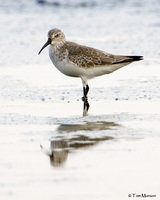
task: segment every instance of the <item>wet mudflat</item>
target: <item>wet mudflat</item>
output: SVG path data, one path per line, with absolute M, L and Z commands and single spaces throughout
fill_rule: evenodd
M 144 94 L 143 90 L 145 84 L 152 83 L 152 76 L 145 75 L 140 82 L 138 77 L 135 79 L 130 79 L 123 77 L 123 71 L 119 76 L 113 74 L 108 82 L 113 78 L 112 84 L 107 87 L 102 86 L 106 78 L 105 76 L 91 81 L 91 89 L 89 97 L 90 107 L 87 113 L 83 108 L 83 103 L 81 99 L 82 90 L 77 79 L 71 86 L 68 78 L 62 79 L 66 82 L 65 86 L 61 84 L 47 86 L 39 83 L 42 73 L 38 74 L 33 84 L 27 76 L 25 82 L 21 73 L 21 69 L 12 70 L 7 71 L 3 69 L 3 73 L 6 78 L 3 83 L 4 77 L 1 77 L 1 107 L 0 121 L 1 147 L 1 196 L 5 199 L 54 199 L 94 199 L 104 199 L 108 198 L 115 199 L 129 199 L 128 195 L 142 195 L 142 193 L 159 196 L 159 152 L 160 116 L 158 96 L 156 90 L 159 86 L 159 80 L 154 73 L 155 78 L 154 85 L 150 84 L 148 91 Z M 134 82 L 134 87 L 133 91 L 127 87 Z M 50 73 L 43 71 L 43 67 L 40 67 L 44 74 L 48 73 L 48 78 Z M 123 84 L 123 89 L 121 93 L 121 84 Z M 32 69 L 38 68 L 32 66 Z M 21 74 L 20 78 L 17 74 Z M 56 76 L 64 76 L 60 74 Z M 11 81 L 14 85 L 10 85 Z M 97 83 L 96 87 L 93 86 Z

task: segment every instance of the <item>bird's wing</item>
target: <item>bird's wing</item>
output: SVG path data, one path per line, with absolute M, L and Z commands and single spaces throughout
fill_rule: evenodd
M 126 56 L 118 56 L 110 54 L 104 52 L 93 48 L 80 45 L 77 44 L 72 42 L 67 42 L 66 45 L 67 45 L 66 47 L 68 52 L 68 56 L 69 60 L 81 67 L 87 67 L 87 68 L 91 67 L 95 67 L 107 65 L 117 64 L 119 63 L 130 62 L 134 61 L 132 57 Z

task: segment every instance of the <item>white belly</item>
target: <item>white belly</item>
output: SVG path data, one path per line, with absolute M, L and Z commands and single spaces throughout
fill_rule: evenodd
M 52 51 L 54 50 L 51 47 L 49 50 L 49 55 L 52 62 L 56 68 L 64 74 L 68 76 L 75 77 L 79 77 L 83 79 L 83 80 L 86 79 L 86 80 L 89 79 L 106 74 L 112 73 L 114 71 L 130 63 L 121 63 L 116 65 L 116 64 L 107 65 L 101 66 L 89 67 L 91 68 L 84 67 L 80 67 L 73 63 L 74 62 L 69 61 L 67 57 L 63 59 L 59 59 L 59 57 L 55 55 L 56 53 Z
M 74 64 L 69 62 L 66 60 L 65 59 L 61 61 L 58 61 L 54 59 L 50 59 L 52 60 L 52 62 L 57 69 L 64 74 L 68 76 L 75 77 L 80 77 L 82 76 L 82 72 L 83 70 L 81 68 L 77 67 L 78 66 Z

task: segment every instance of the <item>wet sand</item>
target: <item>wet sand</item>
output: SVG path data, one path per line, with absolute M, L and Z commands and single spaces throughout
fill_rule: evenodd
M 129 199 L 128 195 L 134 196 L 135 195 L 157 195 L 154 197 L 146 197 L 149 199 L 158 199 L 159 194 L 159 170 L 160 166 L 159 157 L 160 110 L 159 112 L 160 103 L 158 97 L 159 80 L 155 74 L 148 72 L 140 80 L 141 72 L 137 70 L 137 76 L 125 78 L 128 70 L 113 74 L 110 78 L 106 76 L 91 81 L 91 89 L 89 95 L 90 108 L 88 113 L 84 112 L 81 99 L 82 91 L 80 79 L 69 79 L 57 72 L 57 79 L 62 78 L 65 82 L 65 86 L 56 80 L 50 79 L 50 71 L 47 71 L 41 66 L 35 80 L 30 81 L 29 68 L 25 70 L 19 68 L 11 70 L 2 69 L 4 75 L 1 79 L 1 101 L 0 126 L 1 142 L 0 146 L 1 156 L 1 197 L 5 199 L 65 199 Z M 150 87 L 144 91 L 144 86 L 149 83 Z M 46 76 L 49 77 L 48 82 L 41 77 Z M 142 72 L 144 66 L 139 63 L 137 67 L 141 67 Z M 33 71 L 37 69 L 38 66 L 32 67 Z M 128 67 L 132 70 L 136 65 Z M 103 85 L 108 80 L 108 86 Z M 154 75 L 154 82 L 151 80 Z

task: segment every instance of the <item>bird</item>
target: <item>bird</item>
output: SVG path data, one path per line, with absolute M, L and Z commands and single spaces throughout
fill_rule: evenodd
M 49 56 L 53 64 L 59 71 L 68 76 L 73 77 L 77 77 L 81 78 L 83 87 L 83 95 L 82 99 L 87 107 L 87 110 L 89 107 L 88 98 L 87 96 L 89 91 L 89 87 L 88 82 L 91 79 L 102 75 L 109 74 L 133 62 L 143 60 L 143 56 L 132 56 L 114 55 L 95 48 L 90 47 L 78 44 L 74 42 L 67 41 L 64 33 L 58 28 L 55 28 L 48 31 L 48 38 L 47 42 L 43 45 L 38 54 L 40 54 L 45 47 L 49 46 Z

